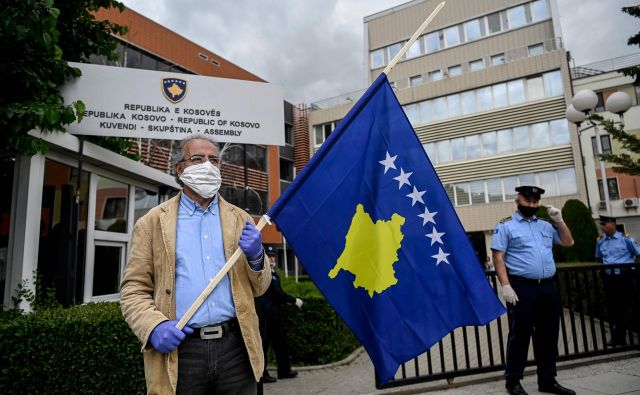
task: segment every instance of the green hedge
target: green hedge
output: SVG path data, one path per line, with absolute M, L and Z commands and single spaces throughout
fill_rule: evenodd
M 6 312 L 1 315 L 0 323 L 0 394 L 40 393 L 53 394 L 107 394 L 124 393 L 128 394 L 145 393 L 143 362 L 139 343 L 123 319 L 117 303 L 99 303 L 79 306 L 67 309 L 53 309 L 22 316 Z
M 291 305 L 284 306 L 284 324 L 288 340 L 290 357 L 293 365 L 309 365 L 324 364 L 341 360 L 347 356 L 360 346 L 359 342 L 338 316 L 307 276 L 299 276 L 299 282 L 295 283 L 293 277 L 286 278 L 281 276 L 283 289 L 294 296 L 303 299 L 304 303 L 301 309 Z M 275 361 L 271 352 L 268 360 L 272 365 Z
M 88 394 L 130 394 L 145 393 L 143 362 L 139 342 L 123 319 L 117 303 L 94 303 L 65 309 L 61 308 L 41 309 L 33 314 L 23 315 L 14 311 L 0 312 L 0 394 L 55 394 L 59 393 Z M 303 309 L 298 309 L 294 306 L 286 306 L 286 322 L 292 362 L 296 365 L 310 365 L 330 363 L 342 359 L 358 347 L 359 343 L 334 312 L 310 281 L 295 282 L 284 278 L 283 283 L 288 292 L 304 299 Z

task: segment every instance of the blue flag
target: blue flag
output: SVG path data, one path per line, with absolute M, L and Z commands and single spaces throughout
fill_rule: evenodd
M 376 80 L 356 104 L 268 213 L 292 247 L 316 285 L 368 352 L 382 384 L 392 379 L 401 364 L 423 353 L 455 328 L 467 325 L 484 325 L 506 312 L 489 284 L 480 263 L 439 179 L 383 73 Z

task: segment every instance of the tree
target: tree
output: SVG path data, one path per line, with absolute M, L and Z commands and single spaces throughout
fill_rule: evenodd
M 562 254 L 565 261 L 570 262 L 593 262 L 594 258 L 595 246 L 598 235 L 598 231 L 589 209 L 582 201 L 575 199 L 567 200 L 562 209 L 563 218 L 569 229 L 571 230 L 574 241 L 573 247 L 561 247 Z
M 106 21 L 97 21 L 91 12 L 104 8 L 113 7 L 123 10 L 125 6 L 114 0 L 79 0 L 75 1 L 53 0 L 5 0 L 0 11 L 0 51 L 5 59 L 0 64 L 0 85 L 4 93 L 0 96 L 0 146 L 13 152 L 30 155 L 48 150 L 46 142 L 27 136 L 29 131 L 36 129 L 46 132 L 64 132 L 66 125 L 81 119 L 85 106 L 79 101 L 65 106 L 59 89 L 67 80 L 81 75 L 80 69 L 68 66 L 68 61 L 87 61 L 90 55 L 102 55 L 111 60 L 117 60 L 117 41 L 113 35 L 126 33 L 126 28 Z M 123 154 L 130 144 L 126 140 L 110 138 L 97 138 L 92 141 Z
M 606 120 L 597 114 L 593 114 L 590 118 L 596 121 L 601 122 L 604 128 L 613 138 L 621 143 L 623 148 L 628 152 L 640 154 L 640 139 L 636 136 L 628 133 L 621 127 L 617 125 L 611 120 Z M 640 175 L 640 158 L 633 158 L 630 154 L 625 152 L 625 153 L 601 155 L 603 160 L 614 164 L 613 170 L 619 173 L 623 173 L 631 175 Z M 635 66 L 622 69 L 620 72 L 626 76 L 634 77 L 634 86 L 640 86 L 640 66 Z M 640 18 L 640 6 L 631 6 L 627 7 L 623 7 L 622 11 L 636 18 Z M 627 44 L 631 46 L 635 45 L 640 46 L 640 32 L 628 39 Z

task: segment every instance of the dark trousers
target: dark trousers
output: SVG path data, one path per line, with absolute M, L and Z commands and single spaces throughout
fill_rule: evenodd
M 265 360 L 265 371 L 266 373 L 267 354 L 270 343 L 273 349 L 276 359 L 278 374 L 285 374 L 291 371 L 291 367 L 289 357 L 287 339 L 285 330 L 282 324 L 282 320 L 279 314 L 271 314 L 264 311 L 261 319 L 263 323 L 262 343 Z
M 628 327 L 629 311 L 632 306 L 635 295 L 633 283 L 633 272 L 621 269 L 621 273 L 615 274 L 614 269 L 610 269 L 610 273 L 603 272 L 603 279 L 607 301 L 607 307 L 613 343 L 620 345 L 626 344 L 626 335 Z
M 557 373 L 556 366 L 557 347 L 559 332 L 559 323 L 561 308 L 559 295 L 555 281 L 546 281 L 541 283 L 512 279 L 511 284 L 519 299 L 515 306 L 508 303 L 509 330 L 505 376 L 508 382 L 512 382 L 522 379 L 527 360 L 530 339 L 533 339 L 534 356 L 537 366 L 538 384 L 545 384 L 554 381 Z
M 187 338 L 179 347 L 177 394 L 187 394 L 191 395 L 206 394 L 232 394 L 255 395 L 257 387 L 254 375 L 240 331 L 236 329 L 227 333 L 221 339 L 203 340 L 196 338 Z

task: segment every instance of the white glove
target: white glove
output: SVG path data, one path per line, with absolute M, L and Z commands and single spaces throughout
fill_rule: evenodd
M 512 287 L 508 284 L 506 285 L 502 285 L 501 291 L 503 299 L 508 303 L 515 305 L 519 300 L 515 292 Z
M 301 308 L 303 304 L 303 301 L 301 299 L 297 298 L 296 297 L 295 304 L 298 308 Z
M 549 216 L 554 222 L 559 223 L 563 222 L 563 220 L 561 210 L 552 206 L 548 206 L 547 212 Z

